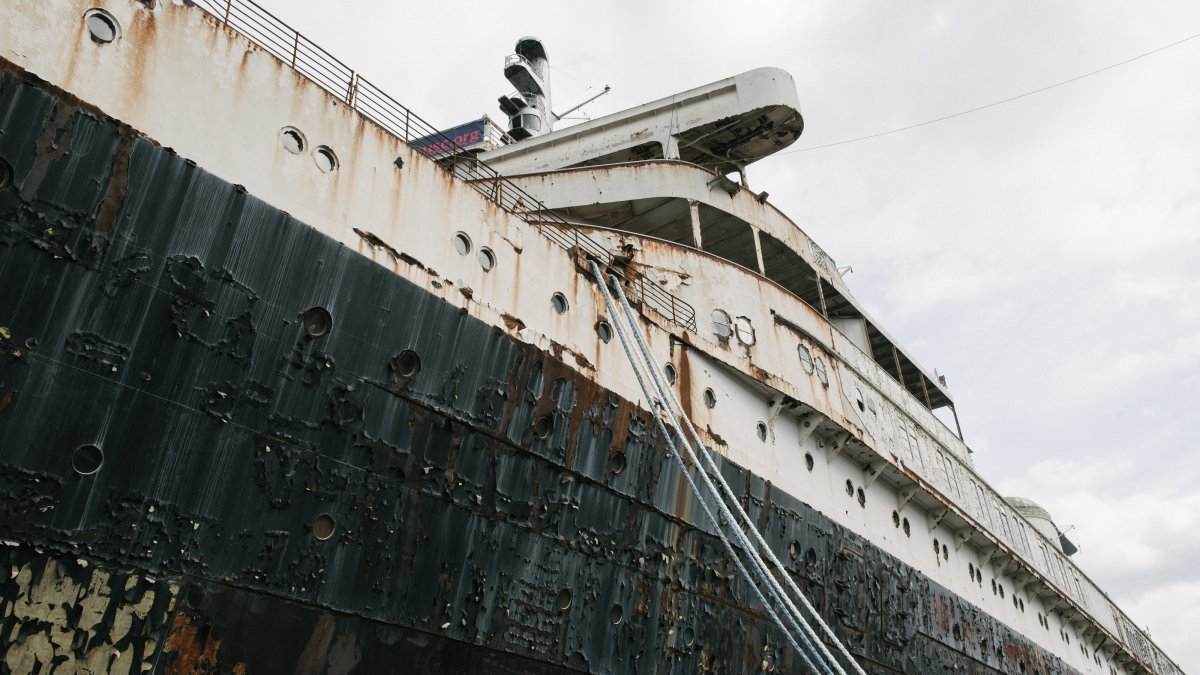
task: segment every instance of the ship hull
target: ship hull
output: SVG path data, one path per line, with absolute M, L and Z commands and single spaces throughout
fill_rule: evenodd
M 270 673 L 427 672 L 804 672 L 738 575 L 689 494 L 646 410 L 596 384 L 557 354 L 544 352 L 438 298 L 416 281 L 397 275 L 53 87 L 6 65 L 0 92 L 0 155 L 12 169 L 11 184 L 0 191 L 0 528 L 9 579 L 0 585 L 0 634 L 10 672 L 225 672 Z M 1074 673 L 1051 653 L 770 483 L 723 459 L 722 469 L 770 544 L 867 672 Z

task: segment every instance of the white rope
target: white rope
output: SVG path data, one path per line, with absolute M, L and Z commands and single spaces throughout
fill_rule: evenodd
M 718 497 L 718 502 L 727 518 L 736 525 L 735 532 L 741 542 L 750 553 L 755 567 L 766 566 L 758 552 L 760 548 L 787 583 L 790 589 L 825 634 L 833 643 L 858 675 L 866 675 L 861 667 L 812 606 L 766 543 L 740 504 L 736 495 L 724 479 L 707 449 L 700 440 L 699 435 L 669 388 L 663 385 L 658 365 L 640 333 L 636 328 L 636 319 L 619 281 L 614 278 L 613 284 L 627 319 L 635 328 L 634 333 L 645 361 L 649 365 L 652 378 L 663 400 L 669 401 L 672 420 L 678 430 L 677 418 L 682 419 L 691 435 L 680 438 L 692 440 L 685 443 L 690 459 L 697 461 L 691 447 L 694 442 L 699 454 L 704 460 L 704 464 L 696 463 L 702 468 L 701 476 L 706 484 Z M 796 615 L 802 627 L 813 631 L 773 575 L 769 577 L 771 584 L 778 588 L 788 610 Z M 736 510 L 741 520 L 735 519 L 728 512 L 725 500 L 712 484 L 708 477 L 710 471 Z M 813 640 L 840 675 L 846 674 L 821 641 L 813 635 Z M 751 545 L 745 535 L 746 530 L 753 536 L 759 547 Z
M 812 672 L 832 674 L 829 666 L 813 646 L 810 636 L 815 636 L 799 616 L 791 612 L 786 612 L 789 622 L 800 632 L 800 640 L 807 649 L 802 649 L 793 634 L 784 624 L 736 553 L 733 546 L 725 535 L 719 520 L 713 514 L 706 499 L 697 486 L 666 428 L 655 403 L 665 409 L 661 397 L 653 397 L 641 372 L 646 364 L 635 357 L 630 347 L 626 332 L 626 323 L 616 311 L 598 266 L 593 260 L 592 268 L 617 333 L 640 386 L 654 414 L 656 423 L 688 485 L 717 534 L 742 577 L 747 580 L 773 621 Z M 761 565 L 761 560 L 749 555 L 759 577 L 777 604 L 786 607 L 786 598 L 781 597 L 782 590 Z M 733 517 L 719 498 L 718 503 L 727 522 L 733 523 Z M 714 496 L 719 496 L 701 468 L 700 473 Z M 685 438 L 676 420 L 672 417 L 671 421 L 679 438 Z M 694 465 L 700 467 L 689 446 L 685 446 Z M 628 329 L 640 338 L 635 324 L 630 323 Z M 811 662 L 809 652 L 815 657 L 820 665 L 820 669 Z M 752 553 L 743 535 L 739 538 L 746 549 Z

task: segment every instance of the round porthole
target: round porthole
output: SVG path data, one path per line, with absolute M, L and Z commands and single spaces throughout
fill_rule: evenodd
M 338 160 L 334 152 L 328 146 L 319 146 L 314 150 L 313 157 L 318 169 L 324 173 L 330 173 L 334 171 L 338 168 L 339 164 Z
M 814 468 L 815 462 L 813 457 L 811 453 L 805 452 L 805 462 L 807 470 L 811 472 Z
M 556 597 L 556 604 L 559 609 L 564 611 L 570 608 L 572 601 L 572 593 L 570 589 L 564 589 L 560 590 Z
M 819 380 L 824 386 L 829 387 L 829 380 L 825 365 L 823 361 L 819 356 L 814 359 L 814 367 Z
M 466 233 L 460 231 L 453 234 L 453 244 L 455 249 L 459 254 L 464 256 L 469 255 L 473 248 L 472 242 L 470 238 Z
M 496 266 L 496 260 L 494 252 L 489 248 L 485 247 L 481 247 L 478 253 L 478 261 L 482 268 L 486 272 L 490 271 Z
M 602 320 L 597 322 L 596 327 L 596 331 L 599 338 L 602 342 L 606 343 L 610 342 L 613 336 L 613 331 L 611 326 L 605 321 Z
M 283 127 L 280 132 L 280 142 L 284 149 L 293 154 L 301 154 L 307 146 L 303 134 L 297 129 L 293 127 Z
M 4 190 L 12 185 L 14 175 L 13 170 L 10 164 L 2 158 L 0 158 L 0 190 Z
M 765 423 L 760 421 L 756 425 L 756 433 L 760 441 L 765 441 L 767 437 L 767 427 Z
M 312 527 L 313 536 L 317 539 L 323 541 L 330 539 L 333 535 L 336 528 L 336 523 L 333 517 L 329 514 L 320 514 L 314 521 Z
M 610 622 L 614 625 L 618 625 L 622 623 L 623 619 L 623 609 L 620 604 L 614 604 L 610 611 Z
M 794 560 L 798 559 L 801 553 L 801 545 L 797 540 L 793 540 L 789 546 L 789 554 L 790 558 Z
M 569 306 L 566 296 L 560 292 L 555 292 L 551 298 L 552 307 L 555 313 L 561 315 L 567 313 Z
M 84 22 L 94 43 L 103 45 L 114 42 L 120 35 L 120 27 L 114 16 L 105 11 L 100 9 L 91 9 L 84 13 Z
M 608 464 L 610 470 L 613 475 L 619 475 L 626 469 L 627 463 L 625 452 L 618 451 L 610 455 Z
M 911 529 L 909 521 L 907 518 L 903 518 L 902 523 L 902 528 L 906 536 L 911 536 Z
M 710 388 L 705 388 L 703 395 L 703 400 L 706 407 L 711 409 L 714 408 L 717 402 L 715 392 Z
M 389 369 L 397 376 L 401 378 L 409 378 L 413 377 L 420 372 L 421 366 L 421 362 L 419 357 L 415 351 L 411 350 L 405 350 L 389 360 Z
M 855 402 L 861 413 L 866 411 L 866 407 L 863 395 L 861 389 L 856 387 L 855 390 Z
M 798 346 L 798 353 L 802 366 L 807 374 L 812 374 L 814 371 L 814 365 L 811 353 L 807 346 L 802 344 Z
M 330 313 L 325 308 L 318 306 L 314 306 L 304 311 L 300 316 L 302 322 L 306 333 L 311 337 L 315 338 L 325 335 L 331 330 L 332 324 L 332 318 Z
M 548 415 L 544 415 L 539 417 L 534 421 L 533 430 L 536 437 L 543 440 L 549 437 L 553 430 L 553 419 Z
M 78 447 L 72 452 L 71 462 L 73 470 L 81 476 L 90 476 L 96 474 L 100 469 L 104 460 L 104 455 L 102 450 L 98 446 L 90 444 L 86 444 Z
M 858 502 L 861 507 L 865 508 L 865 502 L 866 500 L 864 491 L 861 487 L 856 489 L 856 497 Z
M 664 366 L 664 374 L 669 384 L 674 384 L 677 379 L 677 372 L 675 368 L 672 364 L 669 363 Z
M 845 490 L 848 496 L 854 496 L 854 487 L 852 482 L 849 478 L 845 482 Z
M 901 520 L 898 512 L 894 510 L 892 513 L 892 520 L 894 527 L 899 528 L 901 523 Z

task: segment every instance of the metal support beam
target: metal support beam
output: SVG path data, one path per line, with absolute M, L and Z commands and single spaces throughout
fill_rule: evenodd
M 917 486 L 913 485 L 900 490 L 898 494 L 898 511 L 902 511 L 913 499 L 916 495 L 918 491 Z
M 844 432 L 841 436 L 839 441 L 835 443 L 834 447 L 827 453 L 827 463 L 832 463 L 835 458 L 844 450 L 852 436 L 849 432 Z
M 930 517 L 929 532 L 935 530 L 949 513 L 950 512 L 948 508 L 943 508 L 939 510 L 930 512 L 931 518 Z
M 863 486 L 864 489 L 869 488 L 874 481 L 883 473 L 883 463 L 878 464 L 869 464 L 866 468 L 864 474 L 865 476 Z
M 692 230 L 693 241 L 695 248 L 703 250 L 702 242 L 701 227 L 699 211 L 699 205 L 698 201 L 689 199 L 688 201 Z

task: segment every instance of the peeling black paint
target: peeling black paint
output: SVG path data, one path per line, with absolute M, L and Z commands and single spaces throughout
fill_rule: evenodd
M 0 391 L 19 391 L 0 416 L 0 526 L 10 545 L 0 547 L 9 569 L 57 570 L 85 586 L 104 575 L 110 615 L 155 593 L 151 607 L 122 640 L 157 672 L 379 672 L 403 663 L 415 672 L 759 672 L 764 664 L 787 673 L 801 670 L 706 526 L 645 411 L 601 388 L 553 356 L 519 342 L 151 142 L 7 73 L 0 84 L 0 156 L 14 167 L 14 189 L 0 191 L 0 315 L 11 333 L 6 348 L 36 335 L 41 348 L 0 365 Z M 726 461 L 722 468 L 773 547 L 870 673 L 928 673 L 1073 672 L 1057 659 L 797 500 Z M 12 580 L 0 583 L 0 633 L 20 652 L 55 626 L 12 614 L 28 590 Z M 70 469 L 71 450 L 94 443 L 106 458 L 98 474 L 81 478 Z M 295 317 L 312 305 L 327 308 L 336 319 L 329 334 L 311 339 Z M 392 359 L 406 348 L 420 356 L 420 372 L 398 380 Z M 81 658 L 104 634 L 81 636 L 64 652 Z M 335 524 L 328 540 L 313 537 L 314 523 L 324 516 Z M 320 272 L 305 264 L 276 265 L 276 261 L 322 260 Z M 543 439 L 533 429 L 540 417 L 552 420 Z M 360 298 L 391 309 L 377 315 Z

